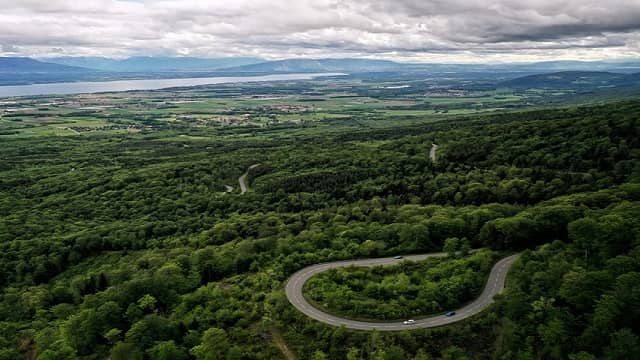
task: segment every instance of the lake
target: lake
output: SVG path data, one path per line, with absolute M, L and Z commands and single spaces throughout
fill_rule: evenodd
M 254 82 L 284 81 L 289 80 L 307 80 L 319 77 L 346 75 L 341 73 L 311 73 L 309 74 L 284 74 L 257 76 L 235 77 L 182 78 L 177 79 L 155 79 L 133 80 L 124 80 L 97 82 L 71 82 L 4 86 L 0 86 L 0 97 L 26 96 L 47 95 L 62 95 L 88 93 L 111 92 L 131 91 L 136 90 L 155 90 L 178 87 L 183 87 L 229 83 Z

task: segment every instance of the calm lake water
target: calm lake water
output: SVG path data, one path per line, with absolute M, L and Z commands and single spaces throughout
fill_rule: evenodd
M 198 78 L 162 79 L 126 80 L 95 82 L 72 82 L 6 86 L 0 86 L 0 97 L 77 94 L 84 93 L 115 92 L 137 90 L 154 90 L 177 87 L 183 87 L 214 84 L 230 83 L 251 82 L 281 81 L 290 80 L 308 80 L 316 77 L 345 75 L 340 73 L 317 73 L 315 74 L 285 74 L 258 76 L 240 77 L 220 77 Z

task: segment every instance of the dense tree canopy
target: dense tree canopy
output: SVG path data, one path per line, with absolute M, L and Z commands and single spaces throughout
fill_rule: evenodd
M 593 359 L 637 359 L 640 325 L 640 162 L 640 101 L 470 117 L 416 125 L 319 131 L 303 128 L 272 134 L 205 137 L 182 141 L 177 130 L 146 134 L 24 138 L 3 138 L 0 161 L 0 359 L 240 359 L 271 359 L 281 357 L 280 337 L 302 359 L 491 359 Z M 320 324 L 296 312 L 284 298 L 283 283 L 292 273 L 309 264 L 331 260 L 438 251 L 445 246 L 450 253 L 480 246 L 503 252 L 524 251 L 496 305 L 481 315 L 453 326 L 401 333 L 353 332 Z M 416 296 L 427 305 L 434 289 L 448 288 L 432 310 L 439 311 L 465 301 L 474 295 L 495 258 L 490 251 L 452 261 L 462 266 L 427 268 L 430 263 L 410 265 L 374 275 L 381 283 L 364 287 L 378 305 Z M 335 311 L 353 311 L 365 317 L 402 317 L 416 310 L 408 300 L 397 314 L 366 307 L 353 310 L 359 299 L 327 301 Z M 262 164 L 248 172 L 251 190 L 243 195 L 224 192 L 251 164 Z M 364 275 L 347 271 L 327 275 L 352 286 Z M 440 144 L 437 163 L 427 155 L 433 140 Z M 458 271 L 467 266 L 476 272 Z
M 312 278 L 305 284 L 305 294 L 311 300 L 326 311 L 351 318 L 385 320 L 406 319 L 450 310 L 469 302 L 479 295 L 485 284 L 490 270 L 499 255 L 489 251 L 482 251 L 461 259 L 451 259 L 433 258 L 417 263 L 406 262 L 401 265 L 392 267 L 358 268 L 344 268 L 327 271 Z

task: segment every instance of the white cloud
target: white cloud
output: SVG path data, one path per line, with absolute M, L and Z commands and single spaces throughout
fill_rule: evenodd
M 27 56 L 82 55 L 122 56 L 141 54 L 171 54 L 215 57 L 237 55 L 262 56 L 269 58 L 300 56 L 319 57 L 358 56 L 433 61 L 512 61 L 557 58 L 587 59 L 640 56 L 640 1 L 634 0 L 449 0 L 157 0 L 124 1 L 103 0 L 0 0 L 0 33 L 1 55 L 20 53 Z

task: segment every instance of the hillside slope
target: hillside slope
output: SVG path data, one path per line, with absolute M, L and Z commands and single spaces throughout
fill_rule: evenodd
M 513 79 L 500 83 L 500 86 L 517 89 L 540 88 L 565 89 L 579 87 L 577 88 L 627 86 L 640 85 L 640 76 L 637 74 L 626 74 L 598 71 L 565 71 L 531 75 Z

